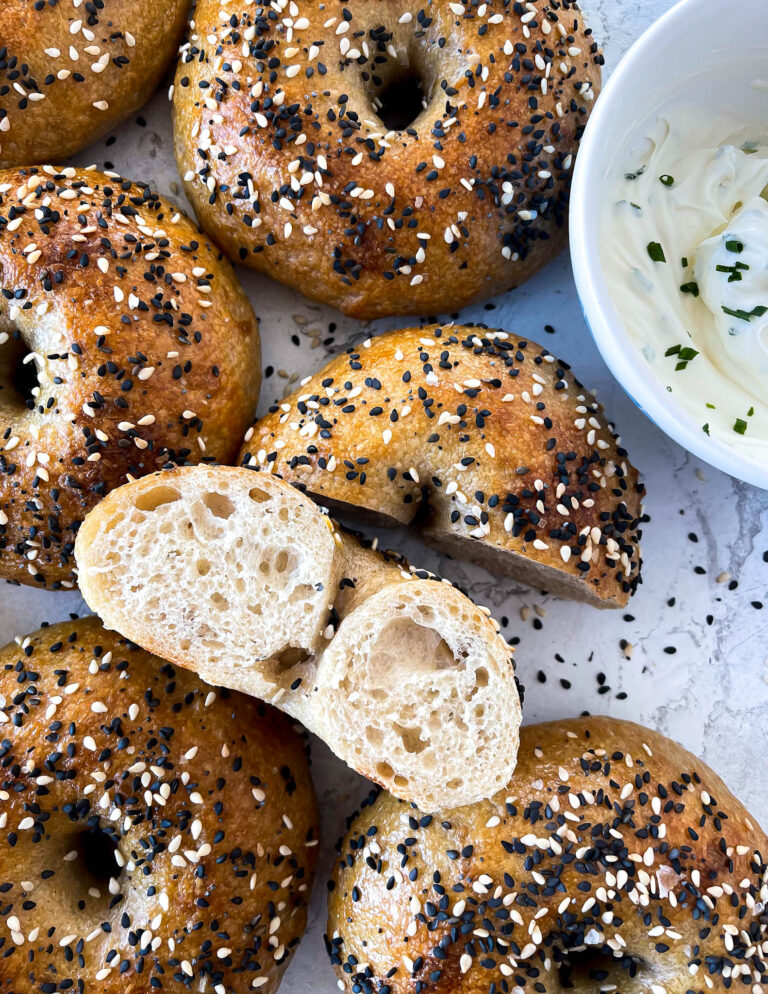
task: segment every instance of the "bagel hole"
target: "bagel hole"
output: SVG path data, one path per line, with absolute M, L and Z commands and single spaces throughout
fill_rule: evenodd
M 388 131 L 402 131 L 409 127 L 423 111 L 425 96 L 424 86 L 421 77 L 408 68 L 404 74 L 391 81 L 373 100 L 378 115 Z
M 87 831 L 82 834 L 79 847 L 83 862 L 89 874 L 98 881 L 107 881 L 120 875 L 121 870 L 116 858 L 117 842 L 106 830 L 96 828 Z
M 17 331 L 4 332 L 0 322 L 0 340 L 4 335 L 8 335 L 7 340 L 0 344 L 0 408 L 13 409 L 26 408 L 30 409 L 34 408 L 39 390 L 38 370 L 34 360 L 24 361 L 29 354 L 29 350 Z
M 561 990 L 575 991 L 581 994 L 619 991 L 628 979 L 635 980 L 642 965 L 638 959 L 629 955 L 616 957 L 600 948 L 582 947 L 562 952 L 563 961 L 556 963 Z

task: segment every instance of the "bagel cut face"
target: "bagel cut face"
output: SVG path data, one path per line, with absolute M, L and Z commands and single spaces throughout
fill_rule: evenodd
M 247 434 L 239 459 L 243 465 L 282 476 L 337 513 L 350 514 L 385 525 L 416 523 L 425 538 L 441 550 L 543 590 L 603 607 L 625 606 L 640 581 L 643 487 L 624 447 L 594 397 L 582 387 L 567 365 L 543 347 L 516 334 L 477 326 L 431 326 L 393 331 L 348 348 L 257 421 Z
M 110 0 L 83 4 L 78 0 L 31 2 L 27 0 L 0 0 L 0 168 L 46 162 L 61 162 L 100 137 L 150 99 L 172 60 L 186 23 L 189 0 Z
M 244 5 L 236 0 L 199 0 L 177 70 L 173 97 L 176 158 L 186 191 L 200 221 L 230 257 L 358 318 L 449 312 L 524 282 L 563 248 L 574 156 L 600 81 L 601 55 L 573 0 L 536 3 L 364 0 L 327 5 L 307 1 Z
M 358 994 L 501 994 L 559 994 L 564 990 L 587 994 L 613 990 L 622 994 L 688 994 L 732 990 L 764 991 L 768 981 L 766 901 L 768 897 L 768 838 L 716 774 L 676 743 L 640 725 L 609 718 L 584 717 L 522 728 L 517 769 L 506 788 L 487 801 L 429 816 L 385 793 L 370 799 L 350 821 L 348 836 L 341 842 L 329 901 L 327 945 L 342 991 Z
M 0 578 L 53 589 L 75 587 L 73 550 L 76 533 L 87 511 L 115 486 L 170 464 L 233 460 L 256 405 L 261 379 L 259 325 L 230 265 L 187 218 L 149 187 L 94 170 L 43 166 L 0 172 Z
M 269 702 L 303 723 L 353 769 L 429 811 L 493 795 L 514 771 L 521 708 L 511 649 L 487 609 L 476 606 L 456 587 L 390 553 L 379 553 L 341 530 L 309 499 L 283 480 L 241 468 L 196 466 L 161 472 L 116 489 L 90 512 L 78 534 L 76 551 L 81 593 L 106 624 L 141 645 L 216 684 L 236 689 Z
M 241 994 L 255 990 L 273 994 L 303 932 L 318 849 L 318 814 L 304 742 L 288 720 L 259 701 L 214 687 L 105 630 L 95 617 L 49 626 L 0 650 L 0 696 L 2 780 L 0 787 L 0 993 L 39 994 L 69 990 L 90 994 L 146 994 L 157 989 L 172 994 L 205 990 Z

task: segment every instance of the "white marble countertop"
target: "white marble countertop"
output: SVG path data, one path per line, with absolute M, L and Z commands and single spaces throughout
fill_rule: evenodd
M 565 254 L 520 290 L 462 312 L 461 318 L 484 321 L 539 340 L 571 362 L 579 378 L 598 393 L 647 483 L 650 521 L 644 532 L 644 582 L 626 612 L 602 612 L 551 598 L 434 553 L 403 532 L 382 535 L 385 545 L 402 548 L 413 561 L 457 580 L 501 620 L 507 637 L 517 643 L 518 672 L 526 687 L 525 722 L 576 715 L 585 710 L 633 719 L 674 737 L 708 761 L 765 825 L 768 819 L 768 641 L 768 494 L 740 483 L 697 461 L 669 440 L 632 405 L 601 361 L 583 321 Z M 366 326 L 310 303 L 265 278 L 240 271 L 261 322 L 265 370 L 262 405 L 282 395 L 290 381 L 317 369 L 329 355 L 351 340 L 408 321 L 384 321 Z M 328 994 L 338 988 L 324 952 L 325 882 L 344 819 L 368 791 L 363 780 L 350 772 L 319 743 L 313 742 L 313 767 L 323 815 L 324 852 L 307 934 L 287 974 L 283 989 L 294 994 Z M 178 198 L 167 100 L 159 93 L 139 118 L 122 126 L 113 138 L 78 156 L 79 163 L 109 164 L 128 177 L 150 181 L 160 192 Z M 587 16 L 606 53 L 608 72 L 634 38 L 670 5 L 669 0 L 583 0 Z M 0 586 L 0 643 L 86 608 L 79 596 Z

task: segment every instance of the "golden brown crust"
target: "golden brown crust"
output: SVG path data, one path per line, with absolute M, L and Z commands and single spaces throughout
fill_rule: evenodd
M 638 584 L 641 564 L 639 544 L 643 486 L 597 402 L 547 349 L 514 335 L 479 327 L 450 325 L 397 330 L 349 348 L 256 423 L 247 435 L 240 459 L 244 464 L 278 473 L 336 511 L 344 508 L 374 514 L 386 522 L 411 523 L 424 499 L 433 509 L 424 533 L 442 548 L 547 589 L 610 606 L 624 605 Z
M 231 257 L 360 319 L 403 313 L 441 314 L 522 283 L 563 247 L 573 158 L 599 83 L 602 58 L 573 0 L 519 4 L 501 0 L 486 2 L 359 0 L 329 6 L 298 0 L 280 17 L 267 5 L 246 6 L 238 0 L 198 0 L 190 37 L 179 62 L 174 90 L 175 139 L 178 168 L 200 221 Z M 388 86 L 414 74 L 422 76 L 427 104 L 408 130 L 388 130 L 375 105 Z
M 0 167 L 64 160 L 111 129 L 115 124 L 143 105 L 157 87 L 175 52 L 185 26 L 189 0 L 106 0 L 97 4 L 60 0 L 40 3 L 29 0 L 0 0 Z
M 517 770 L 509 786 L 489 801 L 424 818 L 419 811 L 383 794 L 355 817 L 341 849 L 329 902 L 329 950 L 344 990 L 361 994 L 485 994 L 518 991 L 556 994 L 565 986 L 588 993 L 603 989 L 674 994 L 732 989 L 760 991 L 768 981 L 768 964 L 765 957 L 768 841 L 759 826 L 710 769 L 679 745 L 648 729 L 616 719 L 588 717 L 522 728 Z
M 304 928 L 316 857 L 318 817 L 304 744 L 285 718 L 254 699 L 212 687 L 105 630 L 95 617 L 53 625 L 0 651 L 1 781 L 0 786 L 0 990 L 5 994 L 39 994 L 69 990 L 92 994 L 139 994 L 210 989 L 226 994 L 273 993 Z
M 29 584 L 73 587 L 73 538 L 86 512 L 107 492 L 131 476 L 141 476 L 169 462 L 232 461 L 257 402 L 261 376 L 258 324 L 231 268 L 190 221 L 150 189 L 95 170 L 41 168 L 0 171 L 0 576 Z M 24 372 L 37 366 L 38 386 L 18 384 Z

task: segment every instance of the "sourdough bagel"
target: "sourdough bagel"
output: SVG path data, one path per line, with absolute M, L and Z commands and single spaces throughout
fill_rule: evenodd
M 26 0 L 0 0 L 0 167 L 64 160 L 102 135 L 142 105 L 155 90 L 174 55 L 185 26 L 189 0 L 106 0 L 83 4 L 81 0 L 48 0 L 39 3 Z
M 96 171 L 45 167 L 0 171 L 0 578 L 54 588 L 74 586 L 72 553 L 76 531 L 87 510 L 114 486 L 171 462 L 232 461 L 255 408 L 261 378 L 258 324 L 228 262 L 222 259 L 190 221 L 147 187 Z
M 435 0 L 347 0 L 331 5 L 298 0 L 245 5 L 235 0 L 198 0 L 187 44 L 182 49 L 173 94 L 176 157 L 185 190 L 201 222 L 230 257 L 360 319 L 403 313 L 445 313 L 524 282 L 563 247 L 573 158 L 599 83 L 602 58 L 573 0 L 524 3 Z M 423 86 L 410 121 L 388 121 L 387 105 L 402 114 L 418 78 Z
M 510 650 L 493 621 L 455 588 L 423 571 L 413 570 L 400 558 L 371 551 L 336 527 L 311 501 L 280 479 L 232 467 L 191 467 L 156 474 L 115 490 L 88 515 L 78 535 L 76 550 L 81 592 L 107 625 L 175 663 L 192 668 L 206 680 L 247 692 L 276 705 L 323 738 L 332 750 L 357 771 L 428 810 L 491 795 L 507 781 L 515 765 L 520 708 Z
M 276 472 L 337 512 L 352 511 L 380 524 L 411 523 L 424 503 L 429 506 L 429 519 L 419 518 L 426 538 L 442 549 L 538 587 L 600 606 L 624 606 L 639 583 L 642 485 L 599 405 L 572 375 L 569 366 L 535 343 L 482 327 L 430 326 L 399 330 L 364 341 L 329 362 L 249 430 L 240 458 L 245 466 Z
M 491 994 L 620 991 L 624 994 L 698 994 L 724 990 L 765 991 L 768 978 L 766 957 L 767 841 L 763 831 L 711 770 L 680 746 L 657 733 L 623 720 L 588 717 L 522 728 L 518 766 L 510 785 L 488 801 L 429 817 L 383 793 L 354 818 L 341 848 L 329 901 L 328 947 L 342 990 L 359 994 Z
M 318 814 L 303 742 L 285 718 L 255 700 L 211 687 L 103 629 L 95 617 L 53 625 L 0 650 L 1 781 L 0 786 L 0 991 L 4 994 L 143 994 L 160 989 L 168 994 L 207 990 L 219 994 L 273 993 L 305 927 L 317 850 Z

